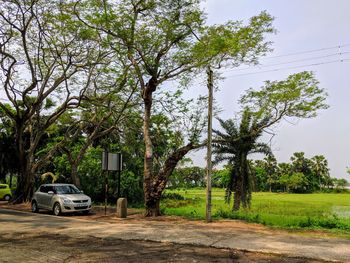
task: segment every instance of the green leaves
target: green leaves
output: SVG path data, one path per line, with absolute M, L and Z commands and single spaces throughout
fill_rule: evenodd
M 243 107 L 248 107 L 253 110 L 255 115 L 260 118 L 269 118 L 270 120 L 269 125 L 272 125 L 279 121 L 284 117 L 297 118 L 309 118 L 317 116 L 319 110 L 328 108 L 326 101 L 327 93 L 322 89 L 318 87 L 318 82 L 315 78 L 312 72 L 303 71 L 303 72 L 291 75 L 285 80 L 279 81 L 266 81 L 264 86 L 258 91 L 251 89 L 248 90 L 245 95 L 241 97 L 240 102 Z
M 44 109 L 47 110 L 55 106 L 56 104 L 51 98 L 47 98 L 45 101 L 45 104 Z
M 258 57 L 264 55 L 270 50 L 269 46 L 271 43 L 264 40 L 266 34 L 275 32 L 272 26 L 273 18 L 265 12 L 263 12 L 257 16 L 252 17 L 247 25 L 243 25 L 242 21 L 229 21 L 225 24 L 221 25 L 214 25 L 202 29 L 199 41 L 195 45 L 192 50 L 193 56 L 201 61 L 205 64 L 210 63 L 219 67 L 224 65 L 231 66 L 237 66 L 242 63 L 253 64 L 257 63 Z

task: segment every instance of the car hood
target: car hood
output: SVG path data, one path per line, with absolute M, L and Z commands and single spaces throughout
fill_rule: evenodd
M 60 197 L 64 197 L 69 199 L 72 200 L 86 200 L 91 198 L 84 194 L 59 194 Z

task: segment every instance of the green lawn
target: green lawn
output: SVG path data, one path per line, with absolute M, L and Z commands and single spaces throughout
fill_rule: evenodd
M 330 229 L 346 233 L 350 233 L 350 193 L 326 193 L 304 194 L 270 193 L 253 193 L 252 206 L 250 210 L 241 210 L 235 213 L 231 211 L 232 203 L 227 205 L 224 201 L 224 189 L 213 189 L 212 194 L 212 212 L 213 218 L 225 218 L 238 219 L 284 228 L 301 228 L 324 229 Z M 168 215 L 177 215 L 189 218 L 205 219 L 205 189 L 188 189 L 186 190 L 167 190 L 166 193 L 177 193 L 185 197 L 185 200 L 164 199 L 162 203 L 162 212 Z

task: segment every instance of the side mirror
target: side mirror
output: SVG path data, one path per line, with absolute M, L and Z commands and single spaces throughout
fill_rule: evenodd
M 55 193 L 52 191 L 48 191 L 49 196 L 50 195 L 53 195 Z
M 80 193 L 84 193 L 84 191 L 82 190 L 80 190 Z

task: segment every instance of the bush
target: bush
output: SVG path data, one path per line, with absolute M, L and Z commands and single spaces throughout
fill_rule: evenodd
M 163 192 L 162 197 L 162 199 L 180 200 L 185 200 L 185 198 L 181 195 L 177 193 L 171 193 Z

